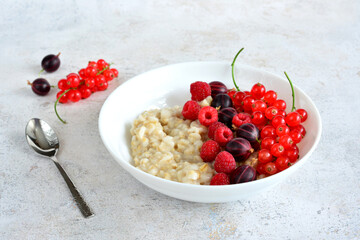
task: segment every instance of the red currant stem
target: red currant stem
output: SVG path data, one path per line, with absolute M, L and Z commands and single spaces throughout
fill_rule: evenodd
M 111 64 L 108 65 L 108 66 L 104 68 L 100 71 L 96 74 L 98 75 L 102 74 L 105 70 L 109 69 Z
M 71 90 L 72 89 L 68 89 L 66 90 L 59 96 L 54 105 L 54 109 L 56 114 L 58 118 L 62 123 L 66 124 L 67 122 L 60 117 L 57 111 L 57 105 L 61 97 L 65 95 L 65 94 Z
M 286 76 L 290 84 L 292 92 L 292 99 L 293 99 L 292 103 L 292 107 L 291 111 L 292 113 L 295 109 L 296 111 L 295 104 L 295 97 L 294 88 L 292 83 L 286 72 L 284 70 L 284 73 Z
M 231 65 L 232 67 L 232 76 L 233 82 L 237 90 L 237 91 L 241 91 L 240 90 L 235 81 L 234 72 L 234 65 L 236 60 L 238 56 L 242 51 L 244 48 L 241 48 L 237 54 L 235 56 L 233 61 Z

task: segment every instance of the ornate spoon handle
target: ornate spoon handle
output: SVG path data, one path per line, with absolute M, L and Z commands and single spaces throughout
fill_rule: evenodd
M 93 216 L 94 214 L 81 195 L 74 184 L 65 171 L 62 167 L 57 160 L 55 156 L 53 157 L 51 157 L 64 179 L 69 188 L 69 189 L 83 216 L 86 218 Z

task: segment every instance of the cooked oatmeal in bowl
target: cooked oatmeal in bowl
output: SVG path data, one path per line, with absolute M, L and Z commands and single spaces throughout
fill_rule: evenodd
M 207 135 L 208 131 L 206 127 L 200 124 L 199 121 L 193 121 L 185 119 L 181 114 L 182 108 L 177 106 L 160 109 L 154 109 L 143 112 L 133 123 L 130 131 L 132 136 L 131 143 L 131 151 L 135 166 L 141 170 L 158 177 L 178 182 L 204 185 L 208 185 L 214 173 L 211 163 L 207 163 L 202 160 L 200 156 L 200 150 L 204 142 L 208 139 Z M 208 106 L 211 101 L 211 96 L 200 103 L 201 106 Z

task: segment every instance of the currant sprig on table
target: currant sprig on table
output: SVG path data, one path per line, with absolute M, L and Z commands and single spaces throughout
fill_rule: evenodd
M 62 119 L 58 113 L 57 108 L 58 103 L 78 102 L 82 99 L 85 99 L 91 96 L 94 92 L 107 90 L 109 82 L 118 76 L 118 70 L 114 68 L 110 68 L 110 64 L 103 60 L 102 58 L 97 61 L 90 61 L 87 67 L 80 69 L 78 73 L 71 73 L 67 75 L 66 79 L 59 80 L 58 85 L 59 91 L 56 96 L 57 99 L 54 105 L 54 109 L 57 116 L 61 122 L 66 123 L 66 121 Z

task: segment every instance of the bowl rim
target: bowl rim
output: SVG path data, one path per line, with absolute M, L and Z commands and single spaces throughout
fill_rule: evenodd
M 106 107 L 114 96 L 115 96 L 117 91 L 140 78 L 140 79 L 145 75 L 167 68 L 178 67 L 183 67 L 187 65 L 202 64 L 200 65 L 207 64 L 222 65 L 224 64 L 229 65 L 229 63 L 224 61 L 192 61 L 188 62 L 182 62 L 161 66 L 141 73 L 127 80 L 116 88 L 106 99 L 101 108 L 98 120 L 98 127 L 100 136 L 104 145 L 113 158 L 135 178 L 140 181 L 131 171 L 135 171 L 145 177 L 162 184 L 170 184 L 178 187 L 182 187 L 198 189 L 207 189 L 205 190 L 224 188 L 230 189 L 239 188 L 245 185 L 248 186 L 261 183 L 270 182 L 289 174 L 304 164 L 317 147 L 322 134 L 322 123 L 320 113 L 312 99 L 301 89 L 299 88 L 293 83 L 294 90 L 300 92 L 308 99 L 314 110 L 319 127 L 315 136 L 314 144 L 306 154 L 302 156 L 300 160 L 296 161 L 294 165 L 282 171 L 270 176 L 252 181 L 238 184 L 222 185 L 201 185 L 172 181 L 156 176 L 150 174 L 137 168 L 129 162 L 118 157 L 112 150 L 108 144 L 103 134 L 104 116 Z M 288 83 L 287 79 L 271 72 L 245 64 L 237 63 L 234 68 L 243 68 L 248 70 L 265 74 L 282 80 L 283 81 Z M 130 159 L 132 158 L 130 154 Z

